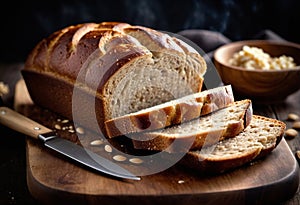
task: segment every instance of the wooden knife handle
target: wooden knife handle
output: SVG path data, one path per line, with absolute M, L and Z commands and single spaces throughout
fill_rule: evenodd
M 2 124 L 14 130 L 34 138 L 38 139 L 40 134 L 44 134 L 47 133 L 52 132 L 52 130 L 28 118 L 9 108 L 5 107 L 0 107 L 0 124 Z

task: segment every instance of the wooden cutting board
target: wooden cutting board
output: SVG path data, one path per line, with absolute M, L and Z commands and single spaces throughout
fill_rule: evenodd
M 293 196 L 297 189 L 299 184 L 299 174 L 298 165 L 285 140 L 283 139 L 276 149 L 268 156 L 264 159 L 251 164 L 228 173 L 216 176 L 205 176 L 192 172 L 190 172 L 180 167 L 175 166 L 165 171 L 153 175 L 143 176 L 141 181 L 120 180 L 112 178 L 96 173 L 90 171 L 71 162 L 42 146 L 42 144 L 28 138 L 26 143 L 27 153 L 27 182 L 29 190 L 34 197 L 41 202 L 47 204 L 124 204 L 128 204 L 132 205 L 137 204 L 187 204 L 189 205 L 196 204 L 272 204 L 283 201 Z M 16 87 L 15 107 L 18 111 L 30 116 L 34 109 L 26 109 L 24 108 L 32 106 L 24 81 L 20 81 Z M 45 119 L 50 120 L 54 120 L 46 115 Z

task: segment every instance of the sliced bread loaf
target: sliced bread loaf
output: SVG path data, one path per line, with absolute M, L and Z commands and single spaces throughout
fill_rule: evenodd
M 164 128 L 171 125 L 175 125 L 196 118 L 200 116 L 205 115 L 217 110 L 225 107 L 230 104 L 234 102 L 234 98 L 231 86 L 229 85 L 219 87 L 207 90 L 190 95 L 155 106 L 132 113 L 118 117 L 112 119 L 105 122 L 106 132 L 110 138 L 121 135 L 138 132 L 145 131 L 151 131 L 157 129 Z
M 244 99 L 246 100 L 237 101 L 232 103 L 225 108 L 219 110 L 199 118 L 177 125 L 172 126 L 158 131 L 146 132 L 140 133 L 132 136 L 134 148 L 139 149 L 174 152 L 186 152 L 189 150 L 193 150 L 198 149 L 205 145 L 206 146 L 214 144 L 227 138 L 234 137 L 246 128 L 250 123 L 252 116 L 252 104 L 250 99 Z
M 282 122 L 275 119 L 268 118 L 261 116 L 253 115 L 250 125 L 242 132 L 235 137 L 221 141 L 214 145 L 197 150 L 188 152 L 181 160 L 180 164 L 200 171 L 206 173 L 220 173 L 239 167 L 248 163 L 255 159 L 263 157 L 269 154 L 273 150 L 274 150 L 281 140 L 283 136 L 286 125 Z
M 22 74 L 31 97 L 35 104 L 55 112 L 88 128 L 96 131 L 100 128 L 101 132 L 105 132 L 104 121 L 117 117 L 197 92 L 201 91 L 204 75 L 206 71 L 206 63 L 204 58 L 190 46 L 171 36 L 153 29 L 116 22 L 103 22 L 101 23 L 87 23 L 69 26 L 60 30 L 41 40 L 29 54 L 26 60 Z

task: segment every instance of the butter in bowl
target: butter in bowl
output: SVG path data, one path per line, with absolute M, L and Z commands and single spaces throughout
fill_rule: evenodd
M 224 84 L 230 84 L 237 96 L 247 97 L 258 103 L 267 103 L 282 102 L 290 95 L 296 92 L 300 87 L 300 45 L 295 43 L 285 41 L 253 40 L 247 40 L 245 41 L 239 41 L 227 44 L 220 47 L 214 52 L 214 63 L 219 74 Z

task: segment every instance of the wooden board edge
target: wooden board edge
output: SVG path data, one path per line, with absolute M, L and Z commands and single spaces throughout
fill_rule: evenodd
M 126 205 L 132 205 L 139 204 L 142 200 L 144 205 L 148 205 L 147 201 L 149 201 L 149 205 L 154 203 L 160 205 L 171 204 L 178 205 L 185 201 L 192 205 L 207 203 L 220 204 L 250 204 L 273 204 L 287 200 L 293 196 L 297 190 L 299 185 L 299 167 L 295 157 L 292 165 L 291 163 L 291 170 L 290 174 L 280 180 L 279 182 L 259 187 L 255 187 L 241 191 L 242 190 L 235 190 L 223 192 L 192 194 L 183 194 L 174 196 L 166 195 L 156 196 L 158 195 L 147 195 L 143 196 L 137 195 L 116 195 L 112 196 L 104 195 L 95 195 L 80 193 L 75 193 L 54 189 L 42 183 L 34 177 L 29 166 L 27 166 L 27 184 L 30 192 L 37 200 L 47 204 L 64 204 L 68 203 L 85 204 L 88 202 L 90 204 L 98 204 L 105 201 L 107 205 L 120 203 Z M 287 149 L 289 147 L 284 139 L 279 146 L 283 147 L 283 149 Z M 285 192 L 281 190 L 290 190 L 290 192 Z M 277 193 L 275 197 L 273 193 Z M 25 148 L 28 152 L 28 147 Z

